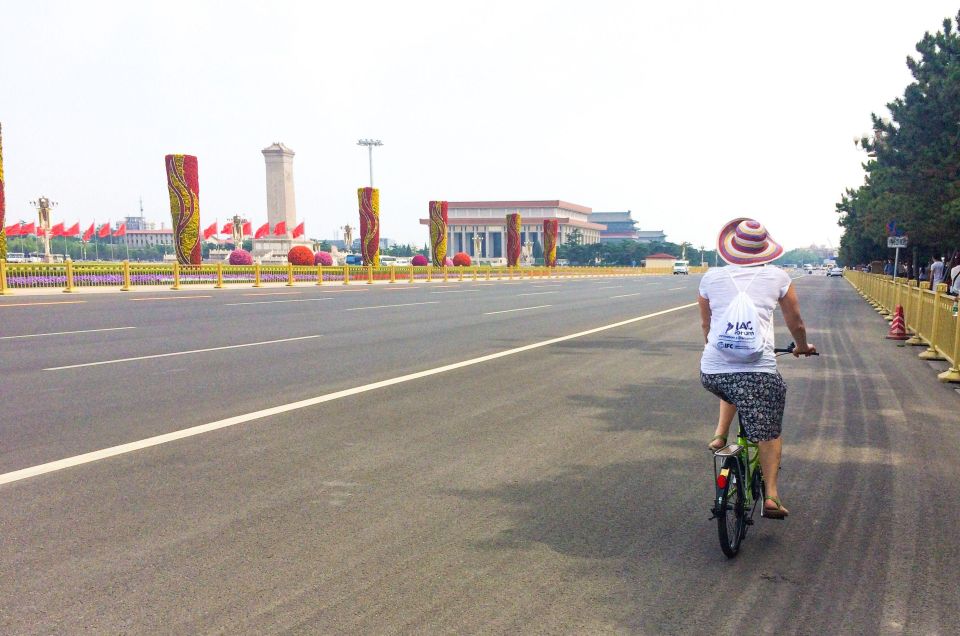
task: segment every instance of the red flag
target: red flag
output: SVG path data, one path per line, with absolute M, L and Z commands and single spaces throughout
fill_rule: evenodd
M 84 232 L 82 237 L 82 241 L 87 242 L 91 239 L 95 232 L 95 223 L 92 223 L 90 227 Z
M 234 223 L 230 222 L 226 224 L 225 224 L 222 229 L 220 233 L 221 234 L 233 235 L 232 234 L 233 228 L 233 224 Z
M 35 226 L 33 222 L 29 223 L 30 224 L 21 225 L 20 230 L 20 235 L 35 235 L 36 233 Z
M 217 223 L 215 222 L 203 231 L 203 240 L 207 240 L 213 235 L 217 233 Z
M 123 223 L 119 225 L 117 229 L 113 234 L 114 237 L 122 237 L 126 235 L 126 227 L 125 223 Z
M 21 227 L 19 223 L 14 224 L 6 227 L 5 230 L 5 234 L 9 237 L 15 236 L 19 236 L 21 233 L 20 229 Z
M 108 222 L 102 225 L 97 234 L 98 238 L 107 238 L 110 234 L 110 227 Z
M 269 234 L 269 223 L 266 223 L 260 227 L 255 233 L 254 238 L 259 239 Z
M 251 222 L 244 222 L 242 228 L 242 232 L 243 236 L 250 236 L 252 233 L 252 226 Z
M 276 236 L 282 236 L 286 234 L 285 222 L 282 221 L 275 225 L 273 234 Z
M 78 236 L 80 232 L 79 221 L 72 226 L 66 229 L 62 232 L 62 236 L 69 237 Z
M 37 226 L 35 230 L 35 233 L 37 237 L 42 237 L 46 236 L 46 231 L 44 227 L 42 226 Z
M 292 236 L 294 239 L 303 235 L 305 231 L 304 226 L 304 222 L 302 222 L 296 226 L 293 231 Z
M 59 222 L 50 228 L 50 236 L 55 237 L 63 235 L 64 229 L 64 222 Z

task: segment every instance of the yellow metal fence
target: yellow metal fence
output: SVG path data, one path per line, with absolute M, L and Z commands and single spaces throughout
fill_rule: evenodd
M 206 264 L 195 266 L 161 263 L 101 262 L 91 263 L 8 263 L 0 260 L 0 294 L 14 293 L 18 289 L 49 288 L 72 292 L 79 288 L 104 287 L 128 290 L 134 287 L 154 286 L 178 289 L 201 285 L 210 285 L 217 288 L 240 284 L 258 287 L 264 284 L 284 283 L 291 286 L 301 283 L 321 285 L 328 283 L 373 283 L 378 280 L 393 283 L 442 280 L 449 281 L 556 279 L 670 274 L 670 270 L 627 267 L 519 267 L 515 268 L 482 266 L 462 267 L 406 267 L 261 265 L 239 266 L 223 264 Z M 704 273 L 707 267 L 690 267 L 692 273 Z
M 906 328 L 911 336 L 905 344 L 926 347 L 918 356 L 928 360 L 946 360 L 951 368 L 937 376 L 942 382 L 960 382 L 960 319 L 957 308 L 957 297 L 947 294 L 947 285 L 938 285 L 936 290 L 930 290 L 927 282 L 918 285 L 917 281 L 909 281 L 899 278 L 895 280 L 890 276 L 853 271 L 847 271 L 844 276 L 877 311 L 892 321 L 897 304 L 902 306 Z

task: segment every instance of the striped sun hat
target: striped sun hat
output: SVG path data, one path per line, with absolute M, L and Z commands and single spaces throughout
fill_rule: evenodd
M 783 247 L 771 238 L 763 224 L 753 219 L 742 217 L 728 222 L 719 233 L 718 240 L 718 254 L 723 260 L 732 265 L 756 265 L 768 263 L 780 257 L 783 253 Z

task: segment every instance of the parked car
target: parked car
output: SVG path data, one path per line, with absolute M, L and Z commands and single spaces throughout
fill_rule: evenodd
M 843 275 L 843 269 L 839 267 L 834 267 L 827 271 L 827 275 L 829 277 L 833 276 L 842 277 Z

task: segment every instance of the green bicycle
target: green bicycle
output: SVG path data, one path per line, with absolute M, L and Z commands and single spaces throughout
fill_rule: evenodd
M 736 441 L 714 452 L 714 480 L 716 491 L 711 520 L 718 519 L 718 533 L 722 551 L 729 558 L 736 557 L 749 526 L 753 525 L 753 519 L 758 503 L 764 501 L 765 495 L 764 481 L 759 459 L 759 449 L 757 444 L 748 440 L 745 435 L 742 420 L 738 412 L 738 432 Z M 791 343 L 787 348 L 774 348 L 775 354 L 780 355 L 794 352 L 795 344 Z M 764 510 L 761 504 L 761 517 Z

